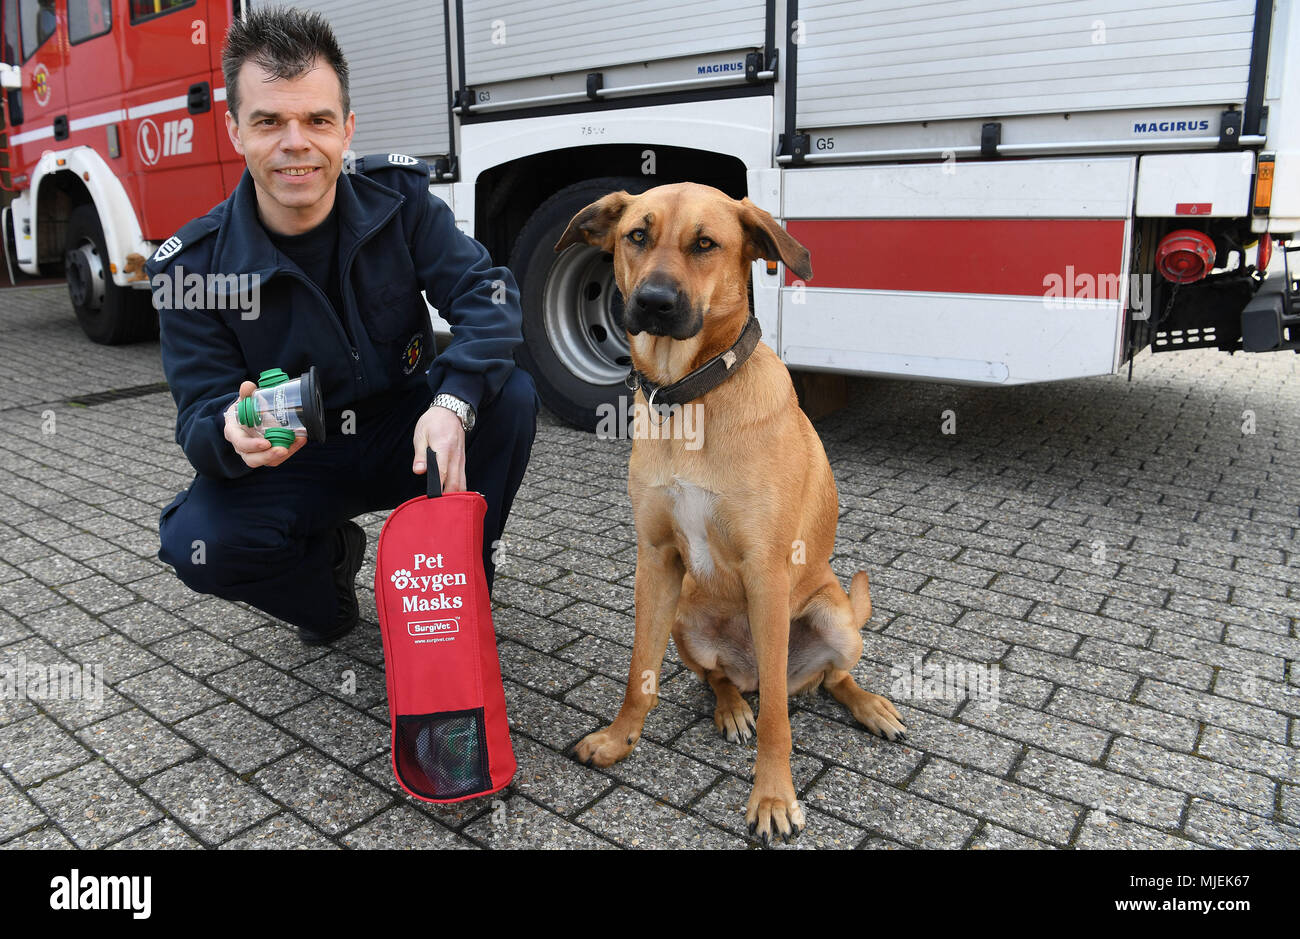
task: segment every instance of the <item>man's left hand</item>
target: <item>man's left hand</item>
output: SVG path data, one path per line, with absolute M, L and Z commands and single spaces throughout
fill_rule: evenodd
M 459 417 L 451 410 L 438 406 L 431 406 L 422 416 L 415 427 L 413 443 L 414 449 L 413 473 L 420 475 L 427 471 L 426 458 L 426 447 L 435 451 L 443 492 L 466 491 L 465 466 L 465 433 Z

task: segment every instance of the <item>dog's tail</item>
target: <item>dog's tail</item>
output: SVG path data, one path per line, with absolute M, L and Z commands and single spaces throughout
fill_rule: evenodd
M 872 611 L 872 604 L 870 594 L 869 578 L 865 571 L 858 571 L 853 577 L 850 585 L 849 596 L 855 623 L 858 629 L 862 628 L 870 618 Z

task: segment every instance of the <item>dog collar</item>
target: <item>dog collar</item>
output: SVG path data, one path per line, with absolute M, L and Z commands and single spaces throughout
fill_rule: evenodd
M 664 405 L 683 404 L 702 396 L 720 385 L 745 363 L 757 346 L 761 333 L 761 327 L 755 315 L 751 313 L 736 342 L 729 348 L 675 382 L 665 385 L 656 384 L 633 366 L 624 382 L 634 392 L 639 388 L 647 392 L 647 406 L 652 407 L 657 403 Z

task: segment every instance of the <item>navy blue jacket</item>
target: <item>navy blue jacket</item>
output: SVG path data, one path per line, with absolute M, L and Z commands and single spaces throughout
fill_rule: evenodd
M 258 218 L 255 187 L 247 168 L 234 193 L 206 215 L 189 222 L 159 248 L 146 264 L 159 314 L 162 364 L 178 410 L 176 439 L 200 475 L 231 479 L 252 472 L 224 437 L 224 412 L 238 394 L 239 385 L 270 368 L 281 368 L 293 378 L 315 365 L 326 411 L 356 408 L 358 421 L 398 395 L 426 384 L 429 394 L 450 393 L 476 408 L 499 392 L 514 365 L 512 352 L 522 341 L 518 287 L 508 268 L 494 266 L 486 248 L 457 228 L 451 208 L 429 192 L 427 165 L 400 155 L 381 154 L 356 161 L 356 172 L 339 175 L 335 198 L 338 211 L 340 289 L 346 309 L 335 314 L 324 292 L 271 243 Z M 452 327 L 451 345 L 433 361 L 434 343 L 422 291 Z M 257 316 L 241 290 L 257 283 Z

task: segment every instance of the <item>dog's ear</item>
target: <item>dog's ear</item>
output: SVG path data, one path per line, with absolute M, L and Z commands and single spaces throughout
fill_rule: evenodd
M 759 258 L 781 261 L 803 280 L 811 280 L 813 274 L 808 250 L 796 240 L 767 212 L 745 197 L 740 200 L 739 220 L 746 237 L 745 256 L 747 263 Z
M 559 252 L 572 245 L 584 242 L 611 253 L 614 249 L 615 229 L 626 206 L 632 197 L 625 190 L 611 193 L 592 203 L 576 214 L 555 246 L 554 251 Z

